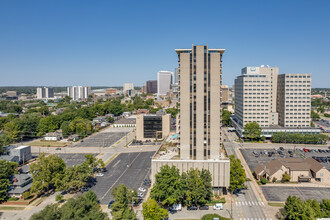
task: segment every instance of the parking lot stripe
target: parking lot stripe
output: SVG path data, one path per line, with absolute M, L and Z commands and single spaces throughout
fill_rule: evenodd
M 139 152 L 137 155 L 131 163 L 132 164 L 129 164 L 125 170 L 119 177 L 115 182 L 107 191 L 101 198 L 100 200 L 104 200 L 103 199 L 109 192 L 113 187 L 120 179 L 126 172 L 138 157 L 140 154 Z
M 120 160 L 116 162 L 113 167 L 114 167 L 120 163 L 122 161 Z

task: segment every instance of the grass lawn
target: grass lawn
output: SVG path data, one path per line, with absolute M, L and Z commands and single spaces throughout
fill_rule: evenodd
M 213 200 L 206 203 L 206 205 L 211 206 L 215 205 L 217 203 L 226 203 L 226 202 L 225 198 L 222 198 L 218 200 Z
M 52 147 L 62 147 L 67 146 L 68 143 L 64 142 L 48 141 L 40 140 L 42 141 L 37 141 L 30 143 L 29 144 L 29 145 L 34 146 L 49 147 L 47 146 Z
M 24 207 L 19 207 L 5 206 L 0 206 L 0 210 L 23 210 L 26 208 Z
M 284 207 L 284 203 L 277 203 L 271 202 L 273 203 L 268 203 L 268 205 L 276 207 Z

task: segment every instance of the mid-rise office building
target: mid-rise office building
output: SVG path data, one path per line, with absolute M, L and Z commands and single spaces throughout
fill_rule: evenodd
M 45 87 L 41 87 L 37 88 L 37 99 L 45 99 L 54 98 L 54 92 L 53 88 Z
M 242 74 L 235 79 L 235 114 L 232 121 L 239 135 L 244 138 L 244 126 L 250 122 L 256 122 L 262 127 L 262 134 L 266 137 L 271 137 L 273 133 L 280 132 L 305 133 L 320 133 L 319 129 L 310 127 L 311 97 L 311 74 L 283 74 L 279 75 L 279 69 L 276 67 L 262 66 L 260 67 L 246 67 L 242 69 Z
M 167 71 L 159 71 L 157 74 L 157 95 L 166 95 L 170 90 L 173 83 L 173 72 Z
M 67 87 L 67 95 L 73 99 L 71 100 L 84 100 L 88 99 L 89 95 L 91 95 L 91 87 L 79 86 L 73 86 L 71 87 Z
M 157 80 L 150 80 L 146 82 L 146 86 L 147 92 L 148 93 L 154 94 L 157 93 Z
M 211 49 L 206 45 L 193 46 L 192 49 L 176 49 L 179 60 L 179 113 L 177 119 L 177 126 L 179 126 L 179 141 L 180 159 L 166 159 L 152 160 L 152 171 L 154 175 L 163 165 L 173 165 L 179 168 L 181 172 L 189 170 L 191 168 L 206 169 L 211 172 L 213 189 L 220 193 L 229 186 L 230 176 L 230 162 L 221 152 L 221 95 L 222 73 L 222 56 L 226 49 Z
M 17 97 L 18 93 L 17 95 L 17 91 L 7 91 L 6 94 L 8 97 Z
M 154 114 L 152 115 L 138 115 L 136 118 L 136 139 L 139 140 L 143 140 L 141 141 L 156 139 L 160 140 L 163 139 L 169 135 L 170 129 L 170 121 L 171 115 L 169 114 Z

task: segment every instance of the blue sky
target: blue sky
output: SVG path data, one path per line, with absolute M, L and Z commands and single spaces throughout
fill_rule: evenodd
M 280 73 L 312 73 L 312 87 L 329 87 L 330 77 L 329 65 L 330 61 L 330 1 L 325 0 L 309 1 L 283 1 L 279 0 L 267 1 L 244 0 L 240 1 L 187 1 L 183 0 L 169 1 L 154 1 L 66 0 L 32 0 L 28 1 L 0 0 L 0 86 L 46 85 L 51 86 L 81 85 L 102 86 L 120 86 L 125 82 L 132 82 L 137 85 L 141 85 L 147 80 L 156 78 L 157 70 L 173 70 L 177 65 L 177 57 L 174 48 L 191 48 L 191 44 L 208 44 L 210 48 L 226 48 L 223 60 L 223 84 L 232 85 L 236 76 L 244 66 L 270 65 L 280 67 Z

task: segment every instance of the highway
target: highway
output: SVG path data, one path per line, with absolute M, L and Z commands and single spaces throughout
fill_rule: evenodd
M 247 189 L 242 190 L 239 194 L 233 196 L 233 203 L 232 201 L 233 209 L 233 218 L 243 220 L 255 219 L 272 220 L 268 217 L 266 207 L 265 200 L 263 200 L 261 195 L 255 187 L 259 187 L 251 181 L 247 182 L 246 181 Z M 252 174 L 251 176 L 248 172 L 247 164 L 243 162 L 244 160 L 239 151 L 240 145 L 234 142 L 237 138 L 236 134 L 232 132 L 227 132 L 226 128 L 222 129 L 224 136 L 226 140 L 224 143 L 225 148 L 228 155 L 235 155 L 235 157 L 240 159 L 248 177 L 251 179 Z

